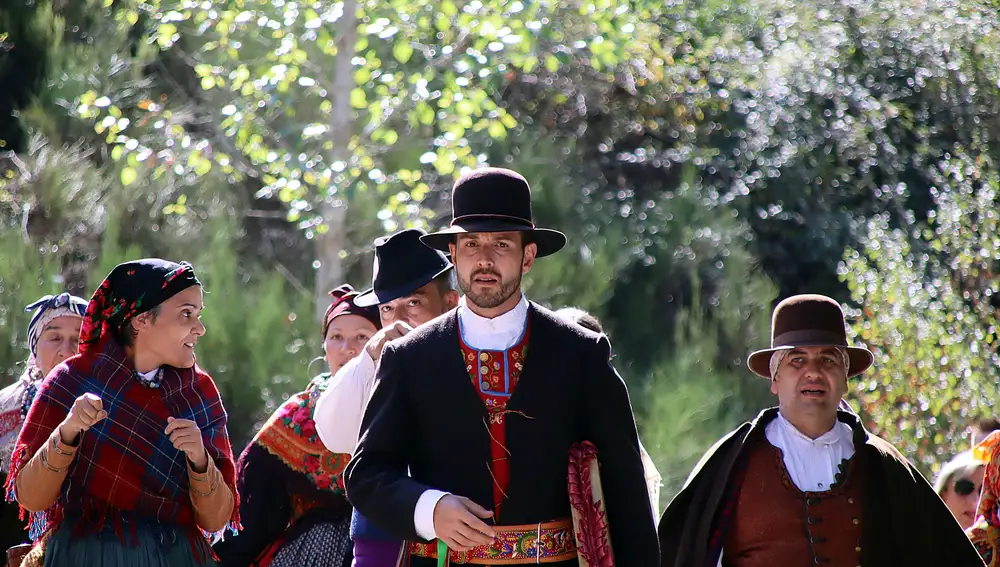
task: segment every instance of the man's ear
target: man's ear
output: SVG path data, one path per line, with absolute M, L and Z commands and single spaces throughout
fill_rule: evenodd
M 522 264 L 522 275 L 527 274 L 530 270 L 537 255 L 537 244 L 532 242 L 525 245 L 524 248 Z
M 460 294 L 454 290 L 448 290 L 444 295 L 444 301 L 446 309 L 449 310 L 455 308 L 458 304 L 460 298 Z

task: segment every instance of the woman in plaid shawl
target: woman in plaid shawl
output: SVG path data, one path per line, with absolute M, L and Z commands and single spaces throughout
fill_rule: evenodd
M 350 567 L 353 557 L 353 543 L 350 536 L 351 505 L 346 499 L 343 474 L 351 456 L 329 452 L 319 438 L 313 416 L 316 402 L 331 378 L 330 373 L 324 373 L 312 380 L 305 391 L 292 395 L 266 422 L 242 454 L 238 463 L 238 489 L 242 496 L 240 513 L 244 528 L 239 537 L 229 538 L 213 546 L 222 567 Z M 322 328 L 326 363 L 335 372 L 358 354 L 381 326 L 376 306 L 358 307 L 353 301 L 357 294 L 350 286 L 344 285 L 332 291 L 333 301 L 326 311 Z
M 190 264 L 147 259 L 118 265 L 101 284 L 88 305 L 80 336 L 80 354 L 57 366 L 42 383 L 17 442 L 7 483 L 8 492 L 30 516 L 30 530 L 38 541 L 24 562 L 54 567 L 89 565 L 114 566 L 196 567 L 216 564 L 206 538 L 227 528 L 238 530 L 238 498 L 235 488 L 235 467 L 226 429 L 226 415 L 214 381 L 195 364 L 195 344 L 206 331 L 198 316 L 203 307 L 201 286 Z

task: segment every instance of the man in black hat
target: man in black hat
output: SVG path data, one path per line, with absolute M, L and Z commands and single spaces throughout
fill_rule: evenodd
M 347 473 L 347 495 L 356 508 L 386 530 L 408 541 L 403 565 L 422 567 L 441 562 L 509 565 L 547 563 L 564 566 L 585 564 L 642 567 L 658 564 L 657 542 L 635 425 L 625 385 L 610 363 L 608 338 L 568 322 L 522 296 L 521 280 L 536 259 L 562 249 L 566 237 L 554 230 L 536 228 L 531 219 L 530 189 L 524 178 L 511 170 L 484 168 L 462 176 L 453 187 L 453 220 L 449 229 L 421 238 L 430 248 L 450 251 L 464 297 L 454 310 L 385 347 L 377 374 L 376 386 L 362 424 L 362 435 Z M 570 453 L 583 445 L 596 449 L 604 481 L 591 486 L 591 476 L 569 476 Z M 593 521 L 580 529 L 581 516 Z
M 451 283 L 452 265 L 443 253 L 424 246 L 419 239 L 427 233 L 419 229 L 406 229 L 376 240 L 372 288 L 355 298 L 354 303 L 360 307 L 378 306 L 382 329 L 371 338 L 362 353 L 350 361 L 335 374 L 324 393 L 317 400 L 315 419 L 318 436 L 329 450 L 336 453 L 352 454 L 358 441 L 362 417 L 374 386 L 376 366 L 386 345 L 456 306 L 459 298 Z M 356 512 L 352 522 L 352 537 L 355 541 L 355 567 L 391 567 L 398 554 L 399 540 L 380 530 Z
M 664 513 L 658 526 L 663 567 L 757 566 L 822 564 L 834 566 L 980 566 L 984 564 L 954 518 L 919 472 L 892 445 L 865 430 L 856 414 L 837 409 L 848 387 L 848 378 L 863 373 L 874 361 L 869 350 L 848 346 L 844 315 L 838 302 L 821 295 L 798 295 L 780 302 L 772 317 L 772 348 L 752 353 L 747 362 L 752 372 L 771 381 L 771 390 L 778 396 L 778 407 L 762 411 L 753 422 L 745 424 L 716 443 L 701 460 Z

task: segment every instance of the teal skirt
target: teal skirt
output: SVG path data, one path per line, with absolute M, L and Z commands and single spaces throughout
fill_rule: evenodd
M 158 527 L 140 524 L 135 525 L 135 537 L 126 543 L 111 528 L 98 533 L 83 535 L 74 535 L 73 522 L 64 522 L 49 539 L 44 555 L 44 567 L 72 567 L 89 566 L 112 567 L 214 567 L 216 563 L 207 542 L 199 536 L 191 538 L 179 529 Z

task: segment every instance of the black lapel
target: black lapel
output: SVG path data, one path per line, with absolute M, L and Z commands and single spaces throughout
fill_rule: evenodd
M 521 393 L 527 385 L 530 390 L 535 379 L 533 370 L 537 365 L 537 360 L 541 355 L 539 347 L 544 343 L 549 329 L 547 320 L 539 314 L 534 303 L 529 302 L 526 320 L 529 332 L 528 342 L 524 360 L 524 365 L 516 387 L 509 400 L 506 407 L 510 409 L 516 408 L 516 401 L 522 397 Z

